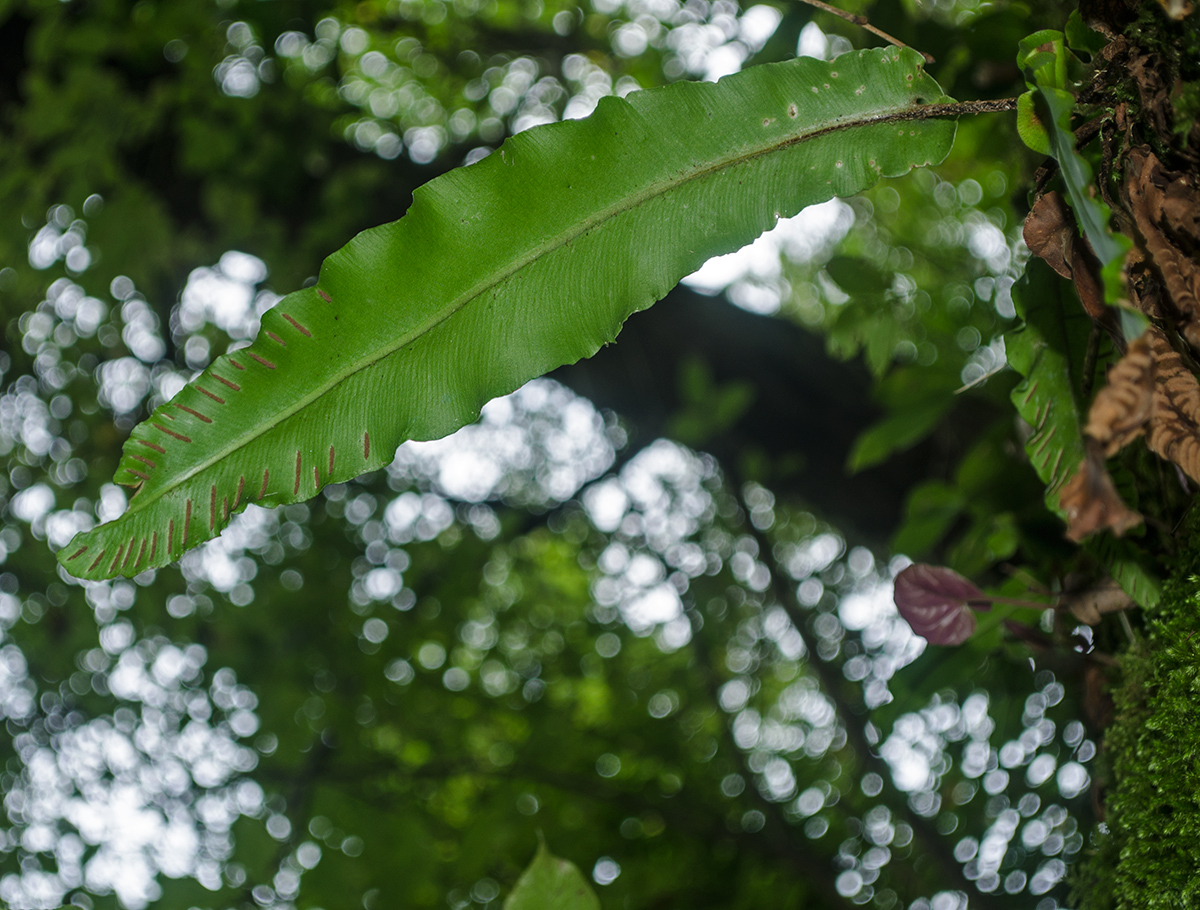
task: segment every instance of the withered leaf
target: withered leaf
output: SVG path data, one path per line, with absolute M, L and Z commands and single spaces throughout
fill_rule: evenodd
M 1152 344 L 1156 375 L 1152 412 L 1147 431 L 1147 442 L 1151 450 L 1176 464 L 1193 480 L 1200 482 L 1200 384 L 1161 332 L 1148 332 Z
M 1099 275 L 1099 263 L 1086 240 L 1080 236 L 1073 214 L 1061 194 L 1055 190 L 1042 195 L 1035 203 L 1024 222 L 1023 237 L 1031 252 L 1040 257 L 1060 276 L 1073 280 L 1085 311 L 1095 319 L 1112 320 L 1104 299 L 1103 287 Z
M 1072 277 L 1070 252 L 1076 232 L 1074 221 L 1062 195 L 1056 191 L 1050 191 L 1041 196 L 1035 203 L 1026 218 L 1023 227 L 1023 237 L 1031 252 L 1040 257 L 1058 274 L 1066 279 Z
M 1132 150 L 1127 160 L 1126 194 L 1150 263 L 1166 289 L 1172 316 L 1191 345 L 1200 351 L 1200 265 L 1182 250 L 1178 241 L 1167 232 L 1187 234 L 1194 229 L 1195 208 L 1200 205 L 1200 195 L 1186 179 L 1167 173 L 1153 152 L 1144 147 Z
M 1115 580 L 1109 579 L 1077 592 L 1065 593 L 1059 599 L 1059 607 L 1069 610 L 1076 619 L 1087 625 L 1097 625 L 1104 614 L 1121 611 L 1133 606 L 1134 602 Z
M 1107 382 L 1094 399 L 1089 411 L 1085 434 L 1101 444 L 1105 456 L 1110 457 L 1145 432 L 1145 426 L 1151 415 L 1155 374 L 1155 361 L 1150 336 L 1156 333 L 1161 336 L 1157 329 L 1151 329 L 1130 343 L 1125 355 L 1108 373 Z
M 1063 489 L 1059 501 L 1068 521 L 1068 538 L 1077 542 L 1098 530 L 1111 529 L 1118 537 L 1142 521 L 1141 515 L 1127 507 L 1121 500 L 1104 465 L 1104 456 L 1111 456 L 1144 433 L 1150 450 L 1175 464 L 1192 479 L 1200 483 L 1200 383 L 1160 329 L 1153 326 L 1130 344 L 1124 357 L 1110 370 L 1106 386 L 1098 393 L 1090 409 L 1085 432 L 1087 455 L 1080 468 Z
M 894 599 L 901 617 L 909 624 L 913 631 L 933 644 L 954 645 L 962 643 L 973 633 L 977 621 L 967 605 L 972 601 L 985 601 L 986 597 L 982 591 L 961 575 L 948 568 L 923 564 L 912 564 L 896 575 L 894 586 Z
M 1087 439 L 1087 454 L 1078 471 L 1064 487 L 1060 496 L 1060 506 L 1066 515 L 1068 527 L 1066 536 L 1077 544 L 1087 536 L 1100 530 L 1109 529 L 1119 537 L 1142 522 L 1142 516 L 1128 507 L 1121 499 L 1105 466 L 1101 443 L 1093 439 Z

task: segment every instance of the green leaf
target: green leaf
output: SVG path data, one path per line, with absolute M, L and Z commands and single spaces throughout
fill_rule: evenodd
M 1105 37 L 1085 24 L 1077 8 L 1071 12 L 1065 27 L 1065 36 L 1069 47 L 1076 51 L 1080 51 L 1093 56 L 1100 52 L 1108 43 Z
M 1125 592 L 1142 608 L 1156 607 L 1162 595 L 1162 584 L 1145 553 L 1129 540 L 1121 540 L 1110 534 L 1102 534 L 1088 538 L 1083 547 L 1104 566 Z
M 1052 30 L 1035 32 L 1019 43 L 1018 64 L 1024 70 L 1030 91 L 1020 97 L 1018 111 L 1018 131 L 1023 141 L 1036 151 L 1053 156 L 1058 162 L 1070 205 L 1078 223 L 1103 267 L 1120 257 L 1128 248 L 1106 231 L 1109 214 L 1105 206 L 1088 195 L 1094 181 L 1091 166 L 1077 150 L 1071 120 L 1076 100 L 1071 92 L 1070 70 L 1078 67 L 1078 61 L 1067 48 L 1063 33 Z
M 922 104 L 947 101 L 913 50 L 888 48 L 850 53 L 828 62 L 807 58 L 749 69 L 715 83 L 686 83 L 601 101 L 592 117 L 527 130 L 481 162 L 442 176 L 418 190 L 405 218 L 363 233 L 324 262 L 317 285 L 289 295 L 265 315 L 254 345 L 225 356 L 132 432 L 115 480 L 138 488 L 121 518 L 78 536 L 58 557 L 77 578 L 130 575 L 168 563 L 188 548 L 216 535 L 248 502 L 275 505 L 305 500 L 326 485 L 387 465 L 403 440 L 440 438 L 475 418 L 485 402 L 547 371 L 590 355 L 612 340 L 629 314 L 647 307 L 711 256 L 736 249 L 804 206 L 862 190 L 880 179 L 942 160 L 952 145 L 955 123 L 922 115 Z
M 906 450 L 922 440 L 935 428 L 952 404 L 954 400 L 936 400 L 928 399 L 887 417 L 864 430 L 855 441 L 847 460 L 847 468 L 853 474 L 883 462 L 895 452 Z
M 876 395 L 887 408 L 888 416 L 864 430 L 855 441 L 847 460 L 848 471 L 855 473 L 880 463 L 894 453 L 908 449 L 929 435 L 956 402 L 952 392 L 955 376 L 946 372 L 908 367 L 897 369 L 880 382 Z
M 1046 504 L 1056 515 L 1064 515 L 1058 504 L 1060 487 L 1076 472 L 1084 457 L 1079 403 L 1084 353 L 1092 323 L 1088 316 L 1071 296 L 1068 288 L 1041 259 L 1030 258 L 1025 274 L 1013 288 L 1013 301 L 1025 324 L 1004 336 L 1009 364 L 1025 378 L 1010 396 L 1020 415 L 1033 430 L 1025 442 L 1026 452 L 1039 477 L 1047 485 Z
M 883 272 L 872 262 L 861 257 L 839 255 L 831 258 L 825 265 L 825 270 L 843 291 L 852 296 L 881 296 L 891 288 L 893 282 L 892 276 Z
M 1027 378 L 1014 389 L 1011 397 L 1021 417 L 1034 428 L 1024 447 L 1041 480 L 1047 484 L 1046 506 L 1057 515 L 1065 517 L 1059 505 L 1060 488 L 1076 471 L 1085 457 L 1081 426 L 1080 389 L 1087 336 L 1091 329 L 1091 320 L 1070 296 L 1068 282 L 1059 279 L 1041 259 L 1030 258 L 1025 275 L 1012 289 L 1018 314 L 1024 317 L 1025 325 L 1005 336 L 1009 364 Z M 1133 543 L 1105 534 L 1092 537 L 1083 545 L 1141 607 L 1150 607 L 1158 602 L 1162 586 L 1145 555 Z
M 1052 154 L 1052 149 L 1047 128 L 1038 114 L 1035 102 L 1035 94 L 1032 90 L 1023 93 L 1018 97 L 1017 116 L 1017 127 L 1019 136 L 1024 144 L 1032 150 L 1040 154 L 1048 156 Z
M 537 855 L 518 880 L 503 906 L 503 910 L 599 910 L 600 902 L 579 869 L 569 861 L 552 856 L 543 842 L 539 846 Z
M 693 447 L 701 447 L 714 437 L 730 430 L 742 417 L 755 398 L 756 390 L 752 383 L 742 380 L 732 380 L 719 386 L 715 383 L 709 367 L 702 359 L 693 356 L 685 359 L 681 365 L 679 387 L 684 406 L 668 421 L 667 435 Z
M 892 540 L 891 548 L 896 552 L 918 559 L 939 543 L 965 508 L 966 503 L 958 490 L 940 481 L 933 480 L 916 486 L 910 494 L 906 503 L 904 520 Z
M 1071 93 L 1055 88 L 1039 88 L 1035 90 L 1039 107 L 1043 106 L 1050 116 L 1040 118 L 1046 124 L 1051 153 L 1058 162 L 1072 210 L 1083 232 L 1103 267 L 1114 261 L 1124 253 L 1126 248 L 1106 230 L 1109 215 L 1105 205 L 1089 196 L 1089 188 L 1095 185 L 1091 165 L 1076 151 L 1074 134 L 1070 127 L 1070 121 L 1075 101 Z

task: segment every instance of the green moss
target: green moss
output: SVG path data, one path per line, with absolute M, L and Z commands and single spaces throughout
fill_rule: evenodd
M 1099 836 L 1094 853 L 1082 864 L 1075 883 L 1080 910 L 1189 910 L 1200 906 L 1200 522 L 1192 521 L 1188 546 L 1178 559 L 1159 606 L 1146 614 L 1144 631 L 1121 659 L 1121 676 L 1113 691 L 1116 715 L 1105 736 L 1105 755 L 1110 779 L 1105 797 L 1107 833 Z

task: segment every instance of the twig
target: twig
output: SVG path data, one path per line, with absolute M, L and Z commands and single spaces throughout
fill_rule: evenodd
M 910 46 L 870 24 L 866 16 L 853 14 L 829 5 L 819 0 L 802 0 L 806 3 L 820 10 L 837 16 L 862 28 L 894 46 L 903 47 Z M 933 56 L 922 51 L 918 51 L 925 59 L 927 63 L 931 64 L 936 62 Z

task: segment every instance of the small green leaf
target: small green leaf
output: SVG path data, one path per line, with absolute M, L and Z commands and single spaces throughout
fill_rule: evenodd
M 903 522 L 893 538 L 891 548 L 896 552 L 905 554 L 913 558 L 919 558 L 928 552 L 941 541 L 954 522 L 964 510 L 966 503 L 958 490 L 940 481 L 933 480 L 919 485 L 912 490 L 907 500 Z
M 1060 31 L 1045 28 L 1028 36 L 1019 42 L 1017 60 L 1018 64 L 1027 74 L 1027 80 L 1038 85 L 1065 90 L 1067 86 L 1067 63 L 1065 55 L 1064 34 Z
M 893 371 L 877 387 L 876 396 L 887 408 L 888 416 L 865 430 L 856 440 L 847 460 L 847 467 L 853 473 L 882 462 L 893 453 L 909 448 L 925 438 L 939 423 L 956 401 L 951 392 L 958 377 L 948 372 L 904 367 Z
M 1080 51 L 1093 56 L 1105 47 L 1108 42 L 1102 34 L 1092 29 L 1084 23 L 1078 9 L 1071 11 L 1065 29 L 1065 36 L 1069 47 L 1076 51 Z
M 851 296 L 870 295 L 882 295 L 892 287 L 892 276 L 883 272 L 872 262 L 863 258 L 839 255 L 832 258 L 825 264 L 825 270 L 841 289 Z
M 572 862 L 552 856 L 542 842 L 534 859 L 522 874 L 503 906 L 503 910 L 599 910 L 601 905 L 598 898 L 579 869 Z
M 700 447 L 714 437 L 730 430 L 741 418 L 756 396 L 756 390 L 752 383 L 742 380 L 733 380 L 720 386 L 715 383 L 708 365 L 698 357 L 687 357 L 680 367 L 679 391 L 684 404 L 668 423 L 667 435 L 689 446 Z
M 1121 328 L 1125 338 L 1130 341 L 1138 338 L 1151 326 L 1150 322 L 1145 314 L 1128 306 L 1120 306 L 1118 310 Z
M 892 453 L 908 449 L 927 436 L 940 421 L 953 401 L 930 400 L 890 416 L 868 428 L 857 438 L 848 457 L 847 466 L 851 473 L 856 473 L 886 460 Z
M 1035 104 L 1035 96 L 1033 91 L 1027 91 L 1018 97 L 1017 116 L 1017 124 L 1018 134 L 1024 144 L 1032 150 L 1040 154 L 1049 156 L 1052 150 L 1047 128 L 1042 122 L 1038 115 Z
M 1150 609 L 1158 605 L 1162 592 L 1161 582 L 1146 556 L 1133 542 L 1116 538 L 1111 534 L 1101 534 L 1088 538 L 1083 547 L 1104 566 L 1125 592 L 1141 607 Z

